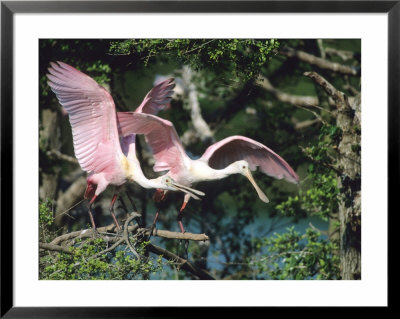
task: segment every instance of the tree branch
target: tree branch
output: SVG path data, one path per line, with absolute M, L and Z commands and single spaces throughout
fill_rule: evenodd
M 178 256 L 169 251 L 157 246 L 148 243 L 147 247 L 149 251 L 158 255 L 160 255 L 165 259 L 178 263 L 179 263 L 179 267 L 197 276 L 201 279 L 204 280 L 216 280 L 209 273 L 202 269 L 197 267 L 189 261 Z
M 188 66 L 184 66 L 182 73 L 183 87 L 187 97 L 187 101 L 186 106 L 190 110 L 190 114 L 195 134 L 202 141 L 210 140 L 214 141 L 213 133 L 203 118 L 201 114 L 201 110 L 200 105 L 198 99 L 198 95 L 196 87 L 193 81 L 193 73 L 192 69 Z M 189 133 L 185 133 L 182 137 L 183 143 L 184 141 L 185 145 L 189 138 L 193 137 L 189 130 Z
M 63 160 L 74 164 L 79 164 L 77 159 L 74 157 L 64 154 L 59 151 L 55 149 L 50 149 L 52 150 L 47 151 L 47 156 L 51 157 L 49 158 L 54 158 Z
M 280 90 L 275 88 L 271 83 L 267 77 L 260 75 L 257 79 L 256 84 L 260 86 L 270 93 L 274 94 L 277 99 L 282 102 L 291 104 L 296 105 L 306 106 L 313 105 L 318 105 L 319 103 L 318 98 L 313 96 L 304 96 L 294 95 L 280 91 Z
M 52 251 L 63 252 L 68 254 L 72 254 L 72 253 L 69 249 L 69 248 L 57 245 L 45 243 L 41 243 L 40 241 L 39 246 L 39 248 Z
M 322 76 L 315 72 L 305 72 L 304 75 L 310 78 L 325 90 L 326 93 L 334 100 L 336 108 L 340 111 L 343 112 L 347 112 L 352 110 L 352 108 L 350 104 L 347 96 L 342 92 L 338 90 Z
M 285 56 L 292 58 L 296 58 L 302 61 L 310 64 L 315 65 L 322 69 L 326 69 L 331 71 L 340 73 L 344 74 L 357 75 L 357 70 L 350 66 L 341 64 L 324 59 L 305 52 L 288 47 L 283 47 L 280 53 Z
M 188 240 L 197 241 L 205 241 L 210 239 L 206 234 L 196 234 L 185 232 L 185 233 L 166 231 L 168 230 L 162 230 L 154 229 L 152 235 L 155 236 L 170 239 Z M 84 229 L 84 230 L 72 232 L 67 234 L 62 235 L 54 239 L 50 244 L 54 245 L 58 245 L 63 242 L 69 240 L 76 238 L 87 238 L 92 237 L 92 233 L 91 229 Z M 134 225 L 126 227 L 127 231 L 132 233 L 135 232 L 140 233 L 144 235 L 150 235 L 150 229 L 144 228 L 139 228 L 138 225 Z M 107 225 L 109 226 L 97 228 L 98 233 L 107 233 L 111 232 L 117 235 L 117 230 L 114 224 Z
M 325 48 L 325 53 L 332 56 L 333 55 L 339 56 L 343 61 L 346 61 L 350 59 L 354 58 L 354 52 L 350 51 L 342 50 L 338 50 L 330 47 L 326 47 L 328 48 Z

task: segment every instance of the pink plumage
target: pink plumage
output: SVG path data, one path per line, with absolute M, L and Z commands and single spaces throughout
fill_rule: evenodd
M 298 176 L 285 160 L 266 146 L 256 141 L 244 136 L 230 136 L 208 147 L 202 156 L 201 159 L 208 163 L 210 167 L 217 169 L 221 169 L 227 166 L 234 161 L 242 160 L 246 160 L 249 164 L 252 171 L 259 167 L 262 172 L 277 179 L 281 179 L 283 178 L 292 183 L 298 183 L 299 179 Z
M 106 90 L 90 77 L 74 68 L 62 62 L 52 63 L 47 76 L 49 85 L 68 115 L 72 130 L 74 149 L 75 155 L 82 169 L 88 172 L 87 187 L 84 197 L 91 198 L 89 205 L 89 213 L 93 229 L 95 225 L 90 208 L 97 196 L 106 189 L 108 185 L 114 185 L 118 188 L 128 180 L 134 181 L 143 187 L 179 191 L 191 194 L 196 198 L 193 192 L 200 196 L 205 194 L 188 188 L 183 188 L 169 178 L 162 177 L 150 180 L 145 177 L 136 158 L 135 145 L 135 134 L 130 134 L 123 137 L 120 143 L 120 138 L 117 127 L 117 120 L 115 107 L 112 97 Z M 164 108 L 166 104 L 170 101 L 174 84 L 171 78 L 156 85 L 145 97 L 138 109 L 151 113 L 156 113 Z M 118 194 L 115 191 L 111 204 L 110 211 L 117 227 L 120 228 L 113 212 L 113 206 Z
M 118 157 L 121 153 L 117 128 L 116 123 L 116 115 L 115 106 L 112 98 L 108 92 L 91 78 L 74 68 L 62 62 L 51 63 L 48 76 L 48 83 L 57 97 L 60 103 L 68 113 L 72 130 L 75 155 L 82 169 L 91 174 L 109 173 L 113 174 L 118 167 Z
M 139 113 L 156 114 L 160 111 L 167 108 L 171 100 L 173 93 L 173 89 L 175 85 L 173 77 L 168 79 L 160 82 L 153 87 L 148 93 L 139 107 L 134 111 Z
M 199 160 L 193 160 L 188 157 L 181 143 L 177 133 L 172 123 L 156 116 L 159 108 L 146 106 L 150 103 L 147 101 L 134 112 L 117 112 L 118 131 L 121 136 L 128 136 L 133 133 L 144 134 L 146 140 L 152 151 L 155 161 L 154 172 L 168 171 L 167 175 L 182 184 L 189 187 L 198 182 L 224 178 L 232 174 L 239 173 L 247 177 L 252 184 L 261 200 L 265 202 L 269 201 L 267 197 L 258 186 L 249 172 L 259 167 L 263 173 L 279 179 L 283 178 L 292 183 L 298 183 L 299 179 L 297 175 L 287 162 L 281 157 L 263 144 L 243 136 L 232 136 L 224 139 L 210 146 Z M 178 222 L 182 232 L 185 232 L 181 221 L 182 212 L 190 198 L 186 195 L 178 216 Z

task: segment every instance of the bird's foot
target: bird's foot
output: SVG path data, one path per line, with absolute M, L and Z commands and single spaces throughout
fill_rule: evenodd
M 92 237 L 95 239 L 101 237 L 100 233 L 98 232 L 97 228 L 92 228 Z
M 182 258 L 187 260 L 188 258 L 188 254 L 189 240 L 185 239 L 187 240 L 180 239 L 182 240 L 179 240 L 178 255 L 179 256 Z M 182 250 L 182 254 L 181 252 Z
M 149 233 L 150 233 L 151 229 L 150 227 L 143 227 L 138 230 L 136 234 L 137 238 L 137 240 L 141 242 L 145 241 L 149 241 L 150 237 L 151 237 Z
M 149 229 L 149 233 L 147 239 L 147 241 L 150 241 L 151 237 L 156 234 L 156 224 L 154 223 L 147 229 Z

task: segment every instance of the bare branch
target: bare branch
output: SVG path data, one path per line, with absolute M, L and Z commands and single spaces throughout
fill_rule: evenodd
M 306 107 L 294 104 L 294 106 L 295 106 L 302 109 L 307 111 L 313 114 L 316 117 L 316 121 L 317 120 L 323 123 L 324 124 L 326 124 L 326 120 L 325 122 L 320 115 L 314 111 L 307 108 Z
M 158 255 L 160 255 L 165 259 L 178 263 L 180 268 L 181 268 L 199 277 L 200 279 L 205 280 L 213 280 L 216 279 L 212 277 L 209 273 L 202 269 L 197 267 L 193 264 L 187 260 L 180 257 L 167 250 L 157 246 L 148 243 L 147 247 L 149 251 Z
M 256 83 L 267 91 L 275 95 L 275 96 L 278 100 L 282 102 L 291 104 L 296 105 L 306 106 L 311 105 L 318 105 L 319 103 L 318 98 L 314 96 L 302 96 L 289 94 L 281 91 L 273 86 L 269 80 L 269 79 L 261 75 L 258 78 Z
M 197 241 L 204 241 L 209 240 L 208 236 L 204 234 L 196 234 L 185 232 L 185 233 L 166 231 L 168 230 L 162 230 L 154 229 L 152 235 L 155 236 L 170 239 L 188 240 Z M 91 229 L 84 229 L 84 230 L 72 232 L 67 234 L 62 235 L 54 239 L 51 243 L 53 245 L 58 245 L 64 241 L 70 240 L 76 238 L 87 238 L 92 237 L 92 233 Z M 137 224 L 132 226 L 125 227 L 126 231 L 131 233 L 135 232 L 140 233 L 144 235 L 150 235 L 150 229 L 143 228 L 139 228 Z M 107 225 L 109 226 L 97 228 L 98 233 L 108 233 L 117 234 L 117 230 L 114 224 Z M 134 216 L 130 216 L 129 223 Z
M 343 110 L 347 109 L 351 109 L 347 96 L 345 94 L 338 90 L 322 76 L 315 72 L 305 72 L 304 75 L 310 78 L 325 90 L 326 93 L 331 97 L 332 97 L 335 102 L 336 107 Z
M 72 254 L 72 251 L 69 250 L 69 248 L 57 245 L 45 243 L 39 243 L 39 248 L 47 250 L 54 251 L 63 252 L 68 254 Z
M 320 53 L 322 58 L 325 59 L 326 57 L 326 52 L 323 45 L 323 39 L 317 39 L 317 42 Z
M 171 239 L 187 240 L 200 241 L 204 241 L 209 240 L 209 237 L 205 234 L 195 234 L 186 232 L 184 233 L 174 232 L 163 230 L 154 229 L 153 232 L 153 236 L 156 236 Z M 147 232 L 146 230 L 146 234 L 150 233 L 149 229 Z
M 296 123 L 295 125 L 295 129 L 297 130 L 301 130 L 311 126 L 315 124 L 320 122 L 320 119 L 316 118 L 315 119 L 307 120 L 300 122 Z
M 184 90 L 187 96 L 187 106 L 190 111 L 190 113 L 194 131 L 200 140 L 203 141 L 210 139 L 214 141 L 213 133 L 203 118 L 201 114 L 201 110 L 200 105 L 198 99 L 198 95 L 196 87 L 193 81 L 193 73 L 192 69 L 188 66 L 183 67 L 182 75 Z M 182 138 L 185 140 L 185 134 Z
M 328 48 L 325 48 L 325 53 L 332 56 L 334 55 L 338 56 L 344 61 L 346 61 L 353 58 L 354 56 L 354 52 L 350 51 L 342 50 L 338 50 L 330 47 L 326 47 Z
M 64 234 L 54 239 L 51 243 L 53 245 L 58 245 L 64 241 L 65 241 L 76 238 L 87 238 L 92 237 L 92 230 L 90 229 L 83 229 L 85 230 L 75 231 L 70 233 Z M 116 227 L 114 224 L 110 224 L 109 226 L 97 228 L 98 233 L 103 233 L 112 232 L 116 233 Z M 139 227 L 136 225 L 132 226 L 129 226 L 129 230 L 127 231 L 133 232 Z
M 314 65 L 318 66 L 320 68 L 344 74 L 357 75 L 357 70 L 350 66 L 341 64 L 324 59 L 310 54 L 303 51 L 298 50 L 288 47 L 284 47 L 280 52 L 281 54 L 291 58 L 296 58 L 304 62 Z
M 52 150 L 47 151 L 47 155 L 51 158 L 61 159 L 62 160 L 75 164 L 79 164 L 77 159 L 74 157 L 64 154 L 59 151 L 55 149 L 50 149 Z

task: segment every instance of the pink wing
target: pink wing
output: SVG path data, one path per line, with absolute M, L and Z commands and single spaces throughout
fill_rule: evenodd
M 73 135 L 73 141 L 75 154 L 83 170 L 96 173 L 113 170 L 118 163 L 116 155 L 121 152 L 120 148 L 116 123 L 116 115 L 115 106 L 112 98 L 108 92 L 90 77 L 70 66 L 61 62 L 51 63 L 48 76 L 48 84 L 56 95 L 60 103 L 68 113 Z
M 215 169 L 221 169 L 238 160 L 245 160 L 249 163 L 250 169 L 254 171 L 259 166 L 262 172 L 268 175 L 279 179 L 283 178 L 294 183 L 298 183 L 299 179 L 297 175 L 287 162 L 269 148 L 262 144 L 249 138 L 241 136 L 231 136 L 216 143 L 207 148 L 201 159 L 208 162 L 209 166 Z
M 173 125 L 170 121 L 162 119 L 154 115 L 134 112 L 117 112 L 117 118 L 119 134 L 123 137 L 132 134 L 144 134 L 146 138 L 147 142 L 151 149 L 156 162 L 154 166 L 154 171 L 159 172 L 159 171 L 170 170 L 180 166 L 186 159 L 189 159 L 184 150 L 177 133 Z
M 173 93 L 173 88 L 175 87 L 174 78 L 169 78 L 169 79 L 162 81 L 155 86 L 148 92 L 140 106 L 134 111 L 138 113 L 156 114 L 160 111 L 166 108 L 166 105 L 171 101 Z

